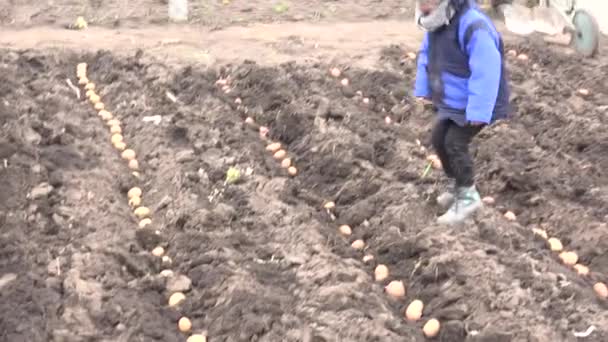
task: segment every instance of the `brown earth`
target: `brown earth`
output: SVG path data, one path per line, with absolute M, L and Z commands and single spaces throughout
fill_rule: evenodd
M 150 51 L 80 52 L 34 49 L 3 50 L 0 59 L 0 277 L 0 341 L 184 341 L 175 324 L 182 314 L 191 318 L 196 332 L 204 331 L 214 341 L 422 341 L 421 323 L 406 323 L 402 309 L 416 297 L 425 301 L 424 318 L 436 317 L 443 323 L 439 341 L 577 341 L 572 332 L 598 328 L 585 341 L 608 341 L 606 302 L 597 299 L 591 287 L 595 281 L 608 281 L 607 226 L 608 194 L 606 112 L 608 90 L 601 76 L 608 67 L 606 59 L 582 60 L 533 41 L 510 40 L 509 47 L 530 55 L 530 62 L 509 59 L 516 112 L 514 119 L 485 130 L 474 144 L 481 191 L 497 201 L 464 225 L 446 228 L 432 223 L 439 211 L 433 200 L 444 182 L 440 171 L 421 178 L 427 153 L 416 141 L 426 146 L 433 113 L 413 104 L 407 94 L 414 77 L 414 61 L 405 59 L 402 47 L 383 42 L 384 48 L 357 61 L 353 44 L 337 62 L 351 82 L 348 88 L 329 76 L 326 55 L 308 60 L 296 53 L 293 63 L 277 64 L 276 60 L 219 62 L 216 68 L 205 69 L 188 60 L 176 65 Z M 110 143 L 109 133 L 88 103 L 78 98 L 65 79 L 75 82 L 75 65 L 83 60 L 89 64 L 89 74 L 108 108 L 121 120 L 126 141 L 138 152 L 143 180 L 134 180 Z M 562 240 L 566 249 L 576 251 L 593 274 L 583 278 L 564 266 L 531 229 L 540 227 Z M 285 145 L 300 174 L 289 178 L 265 148 L 256 128 L 242 123 L 247 115 L 270 128 L 270 138 Z M 145 203 L 154 210 L 154 229 L 139 230 L 127 204 L 126 191 L 135 184 L 143 186 Z M 165 267 L 192 280 L 186 302 L 177 309 L 166 308 L 169 281 L 158 274 Z M 408 291 L 405 300 L 390 300 L 382 291 L 386 282 L 373 282 L 373 269 L 378 262 L 388 265 L 392 279 L 404 280 Z M 173 265 L 164 264 L 146 252 L 158 244 L 165 246 Z M 241 182 L 224 185 L 227 168 L 234 166 L 243 171 Z M 215 85 L 217 78 L 230 76 L 231 92 L 227 94 Z M 345 239 L 336 232 L 340 223 L 353 226 L 353 236 Z M 354 251 L 348 245 L 359 237 L 367 242 L 365 253 Z M 509 209 L 518 215 L 517 223 L 507 222 L 501 215 Z M 338 205 L 331 215 L 321 207 L 330 199 Z M 142 120 L 155 114 L 163 117 L 159 126 Z M 575 94 L 581 86 L 591 91 L 587 98 Z M 364 253 L 376 256 L 374 262 L 362 263 Z

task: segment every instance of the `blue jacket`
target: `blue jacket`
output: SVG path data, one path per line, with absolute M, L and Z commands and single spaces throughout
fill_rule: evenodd
M 427 32 L 424 37 L 418 60 L 417 73 L 414 93 L 416 97 L 431 97 L 441 119 L 450 119 L 462 126 L 472 121 L 490 123 L 498 119 L 506 118 L 509 114 L 509 93 L 508 78 L 504 61 L 504 50 L 502 40 L 491 20 L 477 8 L 472 0 L 451 0 L 457 12 L 449 24 L 433 32 Z

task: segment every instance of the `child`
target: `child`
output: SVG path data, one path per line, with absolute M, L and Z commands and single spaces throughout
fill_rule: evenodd
M 469 153 L 469 145 L 474 136 L 485 126 L 499 119 L 507 118 L 509 112 L 509 87 L 503 58 L 504 54 L 502 39 L 490 19 L 478 9 L 474 0 L 417 0 L 416 22 L 425 32 L 421 50 L 418 57 L 418 66 L 414 94 L 418 99 L 431 99 L 438 113 L 438 119 L 432 132 L 432 144 L 451 183 L 451 189 L 437 198 L 438 204 L 449 210 L 437 219 L 440 224 L 451 224 L 461 222 L 482 206 L 480 196 L 474 184 L 473 160 Z

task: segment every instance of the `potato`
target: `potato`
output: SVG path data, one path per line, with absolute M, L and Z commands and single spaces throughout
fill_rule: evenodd
M 87 90 L 95 90 L 95 84 L 93 83 L 89 83 L 87 84 L 86 84 L 84 88 Z
M 138 226 L 143 229 L 144 228 L 153 222 L 152 221 L 150 218 L 145 218 L 139 222 Z
M 357 250 L 361 250 L 365 248 L 365 244 L 363 240 L 359 239 L 357 240 L 355 240 L 351 245 L 351 247 Z
M 366 97 L 367 98 L 363 98 L 362 102 L 367 105 L 370 103 L 370 99 Z
M 330 73 L 332 77 L 337 78 L 341 76 L 341 70 L 335 67 L 330 69 Z
M 116 125 L 110 127 L 110 133 L 113 134 L 122 133 L 122 130 L 120 126 Z
M 103 110 L 105 107 L 104 103 L 100 102 L 99 102 L 95 104 L 94 105 L 95 110 Z
M 90 102 L 95 105 L 95 104 L 99 103 L 101 99 L 99 95 L 95 94 L 94 94 L 89 97 Z
M 182 303 L 186 298 L 186 297 L 183 293 L 179 292 L 176 292 L 171 295 L 168 301 L 168 305 L 171 307 L 174 307 Z
M 174 272 L 172 270 L 166 269 L 164 270 L 163 270 L 159 273 L 162 277 L 169 278 L 174 276 Z
M 133 197 L 128 200 L 128 204 L 133 208 L 139 207 L 140 206 L 142 201 L 140 197 Z
M 118 134 L 113 134 L 111 138 L 111 143 L 114 145 L 119 142 L 122 142 L 123 140 L 123 136 L 121 134 L 117 133 Z
M 122 152 L 121 157 L 126 160 L 132 160 L 136 158 L 136 156 L 135 151 L 134 151 L 131 149 L 127 149 Z
M 385 291 L 392 297 L 397 299 L 405 297 L 406 293 L 405 285 L 404 285 L 402 281 L 392 281 L 385 287 Z M 387 272 L 386 276 L 388 276 Z M 388 272 L 388 268 L 387 271 Z
M 130 199 L 134 197 L 142 197 L 143 192 L 142 192 L 141 188 L 137 187 L 133 187 L 128 191 L 127 196 Z
M 597 282 L 593 287 L 594 290 L 597 296 L 602 299 L 608 299 L 608 288 L 605 283 Z
M 151 212 L 149 208 L 142 206 L 143 207 L 139 207 L 134 210 L 134 215 L 140 219 L 143 219 L 149 216 L 150 216 Z
M 525 62 L 529 60 L 529 57 L 525 54 L 522 53 L 517 56 L 517 60 L 518 59 Z
M 534 234 L 542 237 L 542 238 L 546 240 L 548 239 L 548 235 L 546 231 L 542 229 L 537 228 L 533 228 L 532 230 Z
M 80 84 L 78 85 L 83 85 L 83 86 L 87 84 L 88 82 L 89 84 L 89 81 L 87 77 L 85 76 L 80 78 L 78 83 Z
M 234 103 L 238 105 L 242 104 L 242 102 L 241 98 L 236 98 L 234 102 Z
M 274 142 L 267 145 L 266 150 L 271 152 L 274 153 L 281 149 L 281 143 L 277 142 Z
M 352 234 L 352 230 L 350 226 L 346 225 L 342 225 L 339 227 L 339 231 L 342 235 L 349 236 Z
M 582 96 L 585 97 L 589 95 L 590 93 L 591 92 L 587 89 L 581 88 L 582 89 L 578 89 L 577 93 Z
M 362 260 L 365 263 L 367 263 L 373 260 L 374 260 L 374 256 L 370 254 L 366 255 L 365 255 Z
M 386 116 L 385 118 L 385 122 L 388 126 L 389 125 L 392 123 L 392 118 L 391 120 L 390 116 Z
M 422 301 L 420 300 L 415 300 L 410 303 L 406 309 L 405 314 L 406 319 L 409 321 L 418 321 L 422 316 L 424 305 Z
M 155 248 L 151 251 L 151 254 L 157 257 L 162 257 L 164 255 L 165 251 L 163 247 L 159 246 Z
M 292 166 L 288 168 L 288 174 L 291 176 L 296 176 L 297 174 L 297 169 L 293 166 Z
M 248 117 L 244 120 L 246 121 L 244 122 L 250 125 L 254 124 L 255 122 L 253 118 L 252 117 Z
M 119 143 L 114 144 L 114 146 L 117 150 L 122 151 L 124 151 L 126 148 L 126 143 L 122 142 L 117 142 Z
M 274 153 L 273 157 L 278 160 L 281 160 L 286 157 L 287 153 L 285 150 L 280 149 Z
M 435 169 L 439 170 L 442 169 L 442 165 L 441 161 L 437 155 L 433 154 L 432 154 L 427 157 L 427 161 L 431 163 L 431 166 Z
M 85 96 L 88 98 L 90 98 L 91 94 L 92 95 L 96 93 L 92 90 L 88 90 L 85 92 Z
M 101 110 L 98 115 L 105 121 L 109 121 L 113 119 L 113 115 L 109 112 L 105 110 Z
M 168 255 L 167 257 L 166 255 L 162 257 L 161 262 L 162 266 L 167 268 L 171 266 L 172 264 L 172 260 Z
M 380 264 L 379 266 L 378 264 L 374 271 L 375 280 L 378 281 L 382 281 L 389 277 L 389 271 L 387 266 L 386 265 Z
M 179 330 L 184 333 L 190 332 L 192 327 L 192 323 L 191 323 L 190 319 L 186 318 L 187 317 L 183 317 L 179 319 L 178 324 Z
M 140 221 L 139 222 L 138 226 L 143 229 L 144 227 L 145 229 L 147 225 L 152 224 L 152 220 L 150 218 L 146 217 L 146 218 Z
M 286 158 L 281 161 L 281 167 L 285 169 L 288 169 L 291 165 L 291 160 L 290 158 Z
M 516 57 L 518 55 L 516 50 L 510 49 L 512 50 L 509 50 L 507 54 L 508 54 L 508 56 L 512 57 Z
M 560 240 L 556 238 L 552 237 L 547 240 L 548 243 L 551 251 L 558 252 L 562 251 L 563 250 L 563 246 Z
M 407 54 L 407 58 L 412 60 L 416 59 L 417 56 L 416 53 L 412 52 L 408 52 Z
M 107 124 L 108 127 L 116 126 L 120 126 L 121 124 L 120 120 L 114 119 L 110 119 L 112 120 L 108 120 L 106 124 Z
M 347 86 L 349 85 L 349 80 L 346 78 L 345 78 L 341 80 L 341 84 L 346 87 Z
M 512 212 L 511 211 L 507 211 L 504 215 L 505 219 L 507 219 L 509 221 L 516 221 L 517 219 L 516 215 Z
M 433 338 L 437 336 L 439 332 L 440 328 L 440 324 L 438 320 L 433 318 L 426 322 L 424 326 L 423 327 L 423 331 L 424 335 L 428 338 Z
M 128 164 L 129 169 L 134 170 L 134 171 L 139 170 L 139 164 L 137 159 L 133 159 L 129 161 Z
M 207 340 L 206 336 L 198 334 L 194 334 L 187 338 L 186 342 L 207 342 Z
M 580 264 L 576 264 L 575 266 L 574 264 L 574 268 L 578 274 L 582 276 L 586 276 L 588 275 L 590 271 L 588 267 Z
M 574 266 L 578 261 L 578 255 L 574 252 L 563 252 L 558 255 L 564 264 L 570 266 Z
M 335 209 L 335 202 L 331 201 L 324 203 L 324 208 L 330 210 Z

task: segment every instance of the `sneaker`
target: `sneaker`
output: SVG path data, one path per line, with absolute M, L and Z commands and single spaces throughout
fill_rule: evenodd
M 437 223 L 448 225 L 462 222 L 477 210 L 483 206 L 480 196 L 474 185 L 470 187 L 462 188 L 458 188 L 454 202 L 446 213 L 437 219 Z
M 456 191 L 456 188 L 455 181 L 451 179 L 450 178 L 448 186 L 445 192 L 441 193 L 436 199 L 437 204 L 441 207 L 445 209 L 449 208 L 453 203 L 456 197 L 455 195 Z

